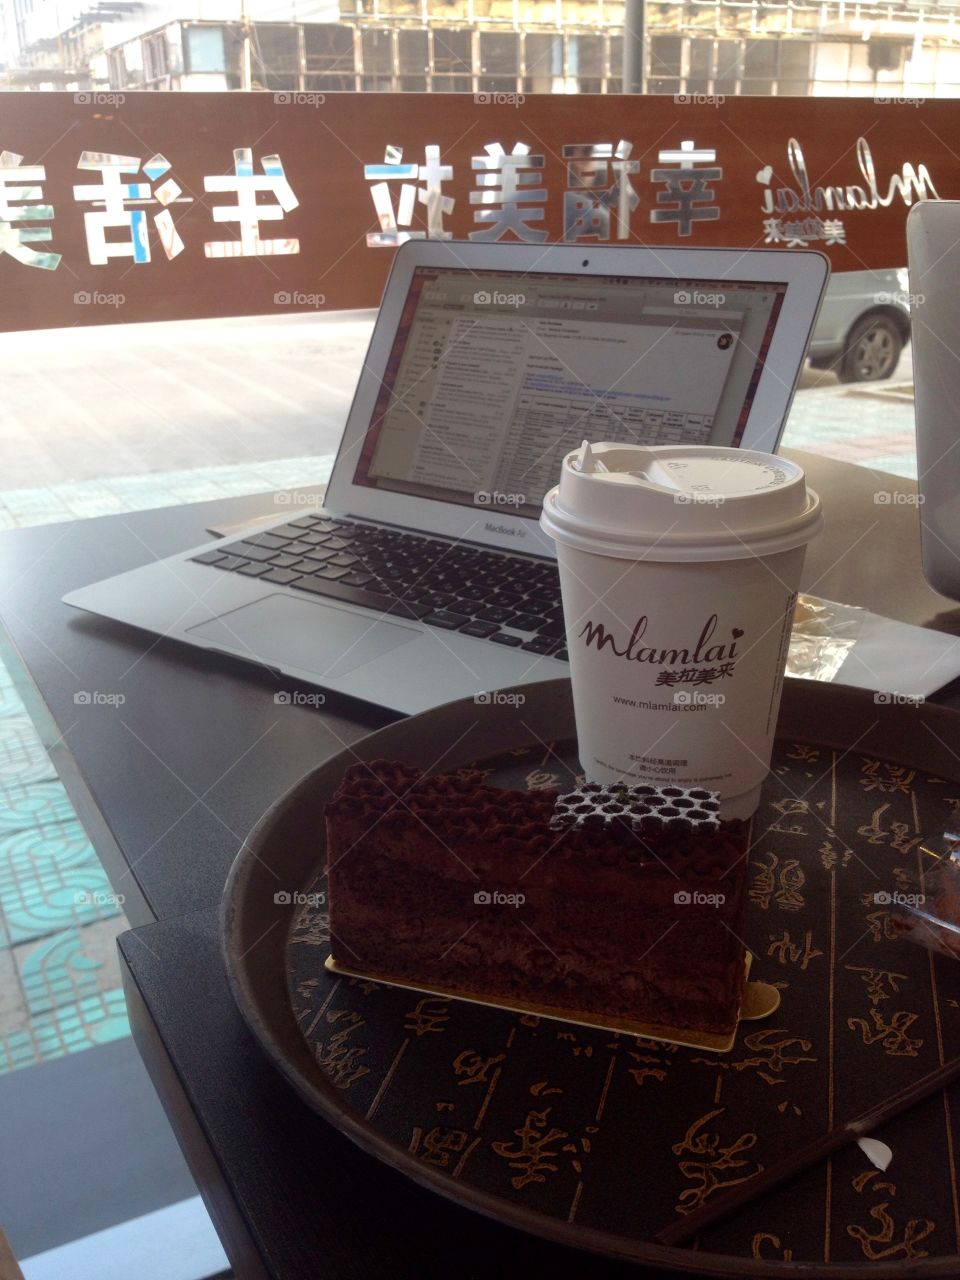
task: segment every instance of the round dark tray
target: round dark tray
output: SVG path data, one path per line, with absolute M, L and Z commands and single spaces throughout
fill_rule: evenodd
M 882 1130 L 895 1158 L 886 1175 L 874 1170 L 855 1146 L 750 1205 L 687 1249 L 650 1245 L 656 1229 L 960 1053 L 960 966 L 890 936 L 888 909 L 873 895 L 894 892 L 919 868 L 919 838 L 935 841 L 960 811 L 960 715 L 942 708 L 878 702 L 870 692 L 789 679 L 785 688 L 774 761 L 754 827 L 747 934 L 756 976 L 781 986 L 782 1008 L 765 1023 L 742 1025 L 732 1053 L 719 1056 L 328 974 L 328 925 L 323 907 L 297 904 L 297 895 L 325 892 L 323 809 L 350 762 L 387 756 L 439 772 L 481 766 L 492 783 L 512 786 L 571 785 L 577 766 L 569 682 L 526 686 L 483 705 L 468 698 L 387 727 L 308 774 L 264 815 L 235 860 L 223 898 L 223 942 L 229 978 L 239 1009 L 269 1056 L 306 1102 L 369 1152 L 439 1193 L 514 1226 L 577 1247 L 632 1261 L 714 1276 L 957 1276 L 960 1209 L 955 1161 L 960 1094 L 948 1092 L 920 1105 Z

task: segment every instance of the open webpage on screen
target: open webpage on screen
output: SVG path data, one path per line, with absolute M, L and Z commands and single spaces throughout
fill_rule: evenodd
M 784 287 L 744 282 L 679 282 L 675 280 L 494 274 L 478 277 L 451 270 L 415 281 L 355 479 L 359 483 L 472 505 L 478 491 L 510 494 L 519 514 L 534 515 L 559 470 L 563 455 L 585 438 L 649 444 L 735 444 L 746 415 Z
M 476 490 L 522 491 L 529 501 L 539 501 L 556 474 L 561 457 L 584 437 L 655 444 L 706 442 L 728 373 L 742 316 L 729 312 L 678 322 L 675 310 L 671 316 L 652 314 L 630 324 L 593 322 L 572 318 L 543 319 L 520 316 L 459 317 L 451 324 L 443 356 L 419 388 L 419 423 L 412 455 L 405 460 L 405 478 L 416 483 L 469 492 Z

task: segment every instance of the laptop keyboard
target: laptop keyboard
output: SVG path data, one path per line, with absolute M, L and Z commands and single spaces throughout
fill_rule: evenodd
M 444 542 L 421 535 L 320 516 L 304 516 L 289 523 L 192 557 L 197 562 L 334 600 L 338 600 L 531 653 L 567 660 L 557 567 L 550 562 L 522 558 L 464 544 Z

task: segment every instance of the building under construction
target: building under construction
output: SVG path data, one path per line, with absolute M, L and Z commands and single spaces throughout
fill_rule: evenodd
M 2 79 L 6 88 L 59 88 L 100 91 L 245 88 L 326 93 L 339 91 L 539 93 L 618 93 L 622 87 L 624 3 L 620 0 L 356 0 L 353 8 L 319 14 L 323 21 L 289 20 L 289 5 L 249 3 L 236 18 L 210 20 L 211 4 L 203 4 L 204 18 L 185 14 L 191 3 L 180 5 L 175 19 L 133 0 L 102 0 L 62 30 L 31 39 L 22 35 Z M 649 3 L 646 8 L 647 92 L 694 95 L 824 95 L 955 96 L 960 88 L 960 33 L 955 22 L 959 4 L 850 3 L 845 0 L 684 0 L 680 3 Z M 18 7 L 35 0 L 13 0 Z

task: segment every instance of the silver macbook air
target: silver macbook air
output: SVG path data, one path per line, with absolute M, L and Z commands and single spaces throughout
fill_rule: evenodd
M 776 450 L 829 271 L 826 258 L 814 252 L 414 241 L 397 250 L 323 506 L 288 504 L 277 520 L 72 592 L 65 603 L 192 645 L 230 655 L 303 681 L 410 714 L 457 697 L 567 673 L 554 547 L 537 525 L 543 495 L 557 480 L 563 455 L 586 439 L 654 444 L 711 444 Z

